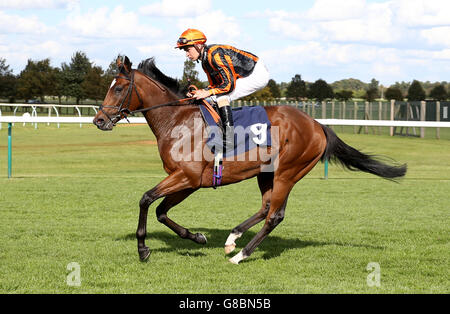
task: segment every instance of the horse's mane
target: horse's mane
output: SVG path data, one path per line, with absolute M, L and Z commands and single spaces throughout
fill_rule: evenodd
M 179 81 L 173 78 L 167 76 L 163 73 L 156 67 L 154 57 L 152 57 L 142 61 L 138 66 L 137 70 L 138 70 L 153 79 L 159 83 L 163 85 L 175 94 L 181 98 L 185 97 L 186 91 L 185 93 L 186 88 L 180 85 Z

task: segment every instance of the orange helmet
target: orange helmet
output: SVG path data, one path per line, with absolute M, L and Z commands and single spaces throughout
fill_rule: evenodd
M 188 29 L 182 33 L 179 38 L 177 42 L 177 47 L 174 48 L 180 48 L 197 44 L 204 44 L 207 40 L 207 39 L 203 32 L 200 31 L 196 29 Z

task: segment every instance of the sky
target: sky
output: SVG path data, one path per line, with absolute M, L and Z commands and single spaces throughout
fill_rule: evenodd
M 24 69 L 28 59 L 39 60 L 50 58 L 52 66 L 58 67 L 64 62 L 69 63 L 75 51 L 83 51 L 94 64 L 106 68 L 120 54 L 127 55 L 135 66 L 143 59 L 154 56 L 157 66 L 167 75 L 178 78 L 182 76 L 183 64 L 186 59 L 184 52 L 174 48 L 177 39 L 186 28 L 196 28 L 202 30 L 208 38 L 207 44 L 228 44 L 253 53 L 263 59 L 271 74 L 271 78 L 278 82 L 288 82 L 298 73 L 305 81 L 313 82 L 319 78 L 331 83 L 340 79 L 355 78 L 368 83 L 373 77 L 386 87 L 398 81 L 450 81 L 450 0 L 444 0 L 260 0 L 254 1 L 222 0 L 129 0 L 125 1 L 69 0 L 0 0 L 0 58 L 4 58 L 16 75 Z M 196 65 L 202 80 L 206 80 L 200 65 Z

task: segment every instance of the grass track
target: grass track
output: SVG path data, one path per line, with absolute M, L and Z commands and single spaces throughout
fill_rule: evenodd
M 296 185 L 290 195 L 285 219 L 258 248 L 250 258 L 237 266 L 229 263 L 223 253 L 223 245 L 231 229 L 258 210 L 261 201 L 255 178 L 223 188 L 200 190 L 169 212 L 171 218 L 194 232 L 204 232 L 209 241 L 204 247 L 181 239 L 157 222 L 153 213 L 159 200 L 149 210 L 147 245 L 153 250 L 148 263 L 139 263 L 135 237 L 138 215 L 138 203 L 143 193 L 158 183 L 164 176 L 156 145 L 149 142 L 155 139 L 147 126 L 120 126 L 108 133 L 97 131 L 94 127 L 61 125 L 60 130 L 53 126 L 39 125 L 39 129 L 18 125 L 13 128 L 13 179 L 6 179 L 6 129 L 0 130 L 0 293 L 449 293 L 449 241 L 450 141 L 365 135 L 337 134 L 347 143 L 366 152 L 382 154 L 408 164 L 409 170 L 406 178 L 397 184 L 362 173 L 347 172 L 335 166 L 330 166 L 330 180 L 322 180 L 324 165 L 319 165 L 305 178 Z M 69 262 L 78 262 L 81 268 L 81 287 L 71 287 L 66 284 Z M 370 272 L 366 268 L 371 261 L 380 264 L 381 287 L 368 287 L 366 280 Z M 240 250 L 260 229 L 261 224 L 248 231 L 237 243 Z

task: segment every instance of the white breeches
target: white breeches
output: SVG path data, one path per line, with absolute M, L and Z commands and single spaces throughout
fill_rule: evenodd
M 269 80 L 269 73 L 263 61 L 259 59 L 255 66 L 254 70 L 248 77 L 242 78 L 237 79 L 235 85 L 235 89 L 227 95 L 217 97 L 217 101 L 220 108 L 220 104 L 227 102 L 228 104 L 232 101 L 236 100 L 249 95 L 255 92 L 264 88 L 267 84 Z M 225 98 L 227 100 L 223 99 L 221 102 L 221 98 Z

